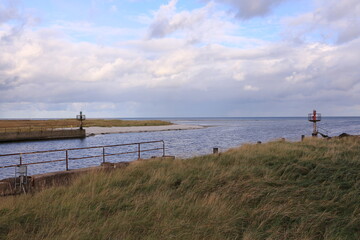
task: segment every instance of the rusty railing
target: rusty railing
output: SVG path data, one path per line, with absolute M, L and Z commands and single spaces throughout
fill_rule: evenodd
M 103 164 L 106 160 L 106 156 L 113 156 L 131 154 L 137 154 L 137 158 L 140 159 L 141 157 L 141 153 L 145 152 L 156 151 L 162 150 L 162 156 L 165 156 L 165 144 L 163 140 L 153 141 L 133 143 L 113 145 L 99 146 L 80 148 L 62 149 L 56 150 L 40 151 L 32 152 L 16 153 L 6 154 L 0 155 L 0 160 L 4 157 L 8 157 L 17 156 L 18 163 L 14 164 L 1 166 L 0 164 L 0 169 L 3 168 L 17 167 L 23 165 L 30 165 L 50 163 L 57 162 L 65 162 L 65 167 L 68 172 L 69 168 L 69 161 L 85 159 L 96 158 L 102 158 Z M 30 155 L 50 153 L 54 153 L 55 152 L 63 153 L 64 158 L 53 160 L 33 162 L 28 162 L 24 161 L 24 155 Z M 70 153 L 73 151 L 86 150 L 88 149 L 102 149 L 102 153 L 99 155 L 94 155 L 79 157 L 70 157 Z M 111 153 L 106 153 L 106 149 L 118 147 L 122 147 L 124 146 L 136 146 L 136 150 L 130 151 L 119 152 Z M 143 149 L 142 146 L 148 144 L 161 144 L 161 146 L 150 148 Z

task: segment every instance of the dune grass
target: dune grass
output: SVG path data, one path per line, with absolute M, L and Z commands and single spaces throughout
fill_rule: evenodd
M 135 162 L 125 169 L 120 169 L 110 173 L 103 172 L 86 175 L 78 179 L 70 186 L 53 188 L 31 195 L 1 198 L 0 207 L 0 239 L 302 239 L 360 239 L 360 138 L 352 138 L 325 140 L 307 139 L 303 142 L 296 143 L 286 142 L 273 142 L 265 144 L 247 145 L 216 155 L 210 155 L 181 160 L 151 160 Z
M 79 127 L 79 121 L 75 119 L 53 119 L 51 120 L 0 120 L 0 131 L 5 128 L 9 131 L 16 131 L 20 129 L 23 131 L 27 130 L 32 131 L 41 128 L 62 128 Z M 94 127 L 92 126 L 100 127 L 117 127 L 140 126 L 152 126 L 167 125 L 171 125 L 172 123 L 166 121 L 156 120 L 130 120 L 108 119 L 88 119 L 83 122 L 83 127 Z

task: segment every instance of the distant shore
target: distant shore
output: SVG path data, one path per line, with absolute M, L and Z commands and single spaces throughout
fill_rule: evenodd
M 206 128 L 204 126 L 192 125 L 179 125 L 175 124 L 173 125 L 151 126 L 143 126 L 121 127 L 85 127 L 87 137 L 88 136 L 90 136 L 104 134 L 126 133 L 152 132 L 161 131 L 187 130 L 198 129 Z
M 75 119 L 61 119 L 39 120 L 24 120 L 26 119 L 18 120 L 0 120 L 0 132 L 22 132 L 29 131 L 27 132 L 38 131 L 43 131 L 55 129 L 73 128 L 74 129 L 80 127 L 80 122 Z M 167 121 L 155 120 L 132 120 L 110 119 L 90 119 L 83 120 L 83 128 L 96 127 L 103 127 L 107 128 L 116 127 L 144 126 L 163 126 L 172 125 L 172 123 Z

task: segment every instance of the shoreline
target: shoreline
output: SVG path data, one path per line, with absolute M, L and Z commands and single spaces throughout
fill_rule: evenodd
M 86 137 L 91 136 L 105 134 L 109 134 L 130 133 L 150 132 L 165 131 L 186 130 L 202 129 L 206 127 L 204 126 L 190 125 L 180 125 L 175 124 L 171 125 L 151 126 L 142 126 L 120 127 L 83 127 L 86 131 Z

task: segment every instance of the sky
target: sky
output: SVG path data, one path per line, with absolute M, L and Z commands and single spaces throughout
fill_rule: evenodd
M 304 116 L 316 109 L 324 116 L 360 116 L 360 0 L 165 0 L 0 0 L 0 118 L 72 118 L 81 111 L 89 118 L 186 117 L 249 117 Z

